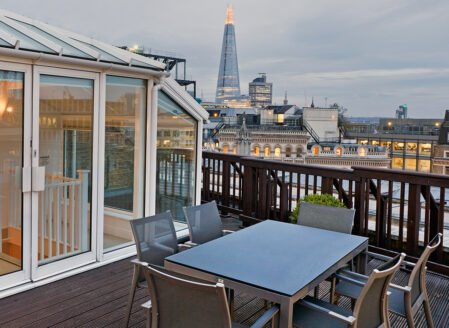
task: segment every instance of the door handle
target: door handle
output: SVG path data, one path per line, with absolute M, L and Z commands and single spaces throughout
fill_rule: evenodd
M 37 192 L 46 190 L 45 189 L 45 166 L 41 166 L 37 167 L 33 167 L 32 170 L 32 191 Z
M 25 167 L 23 168 L 22 169 L 22 192 L 31 192 L 32 190 L 32 168 L 30 167 Z

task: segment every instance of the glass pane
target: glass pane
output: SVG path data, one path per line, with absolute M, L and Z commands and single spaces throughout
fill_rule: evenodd
M 1 225 L 0 242 L 0 275 L 2 275 L 21 270 L 22 266 L 22 208 L 21 169 L 23 166 L 23 84 L 24 74 L 22 73 L 0 70 L 0 221 Z
M 11 18 L 10 19 L 14 20 L 17 24 L 21 25 L 28 29 L 53 42 L 57 44 L 62 47 L 63 47 L 63 55 L 68 56 L 81 57 L 83 58 L 94 59 L 93 57 L 72 46 L 71 45 L 48 33 L 33 25 Z
M 93 100 L 93 80 L 76 78 L 45 75 L 40 75 L 39 131 L 39 166 L 45 166 L 45 191 L 39 193 L 38 260 L 41 265 L 91 250 L 91 208 L 92 154 Z
M 104 237 L 103 241 L 104 250 L 109 251 L 132 244 L 133 238 L 129 220 L 143 217 L 144 213 L 145 142 L 146 130 L 146 80 L 111 76 L 107 76 L 106 95 L 105 141 L 104 212 Z
M 158 110 L 157 153 L 156 212 L 160 213 L 171 209 L 174 219 L 181 221 L 186 221 L 182 212 L 182 206 L 190 206 L 194 204 L 195 200 L 196 163 L 197 121 L 194 119 L 164 93 L 160 91 L 158 96 L 159 98 Z
M 19 45 L 20 49 L 24 49 L 36 51 L 40 51 L 50 53 L 55 53 L 54 51 L 50 49 L 38 42 L 8 25 L 2 22 L 0 22 L 0 29 L 5 32 L 6 32 L 21 41 Z

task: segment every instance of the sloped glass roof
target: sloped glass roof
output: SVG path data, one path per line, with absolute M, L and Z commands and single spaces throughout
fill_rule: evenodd
M 154 70 L 163 70 L 166 65 L 160 62 L 96 40 L 37 21 L 4 10 L 0 10 L 0 47 L 29 51 L 46 53 L 57 56 L 70 57 L 93 61 L 106 62 L 121 65 L 139 67 Z

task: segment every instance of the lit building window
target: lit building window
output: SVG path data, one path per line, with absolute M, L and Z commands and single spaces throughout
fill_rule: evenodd
M 223 148 L 223 153 L 228 153 L 229 151 L 229 146 L 228 145 L 224 145 Z
M 336 154 L 337 156 L 341 156 L 342 154 L 342 148 L 341 147 L 337 147 L 336 150 Z
M 429 143 L 424 143 L 419 145 L 419 150 L 420 154 L 429 154 L 430 156 L 431 152 L 431 144 Z
M 366 156 L 367 150 L 365 147 L 361 147 L 359 151 L 359 155 L 363 157 L 364 156 Z
M 394 168 L 398 168 L 402 169 L 403 167 L 403 159 L 401 158 L 393 158 L 392 163 L 392 167 Z
M 404 143 L 402 142 L 394 142 L 393 145 L 393 150 L 396 151 L 403 151 L 404 149 Z
M 277 117 L 277 123 L 284 123 L 284 114 L 278 114 Z
M 264 150 L 264 153 L 265 157 L 269 157 L 270 155 L 270 149 L 267 145 Z
M 233 147 L 233 154 L 237 154 L 237 147 L 235 144 Z
M 405 169 L 408 170 L 416 170 L 416 163 L 417 165 L 416 159 L 412 159 L 408 158 L 405 161 Z
M 274 156 L 276 157 L 280 157 L 281 155 L 281 149 L 280 147 L 276 147 L 275 149 L 275 153 Z
M 319 148 L 318 146 L 317 146 L 316 145 L 313 149 L 313 155 L 319 155 L 319 151 L 320 153 Z
M 255 146 L 254 148 L 253 155 L 255 156 L 259 156 L 260 154 L 260 150 L 259 146 Z
M 426 172 L 430 172 L 430 160 L 419 160 L 419 164 L 418 169 L 420 171 Z

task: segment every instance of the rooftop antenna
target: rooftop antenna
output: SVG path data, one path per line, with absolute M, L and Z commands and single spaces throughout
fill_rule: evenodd
M 285 91 L 285 95 L 284 102 L 283 101 L 284 105 L 286 105 L 288 104 L 287 94 L 287 91 Z

